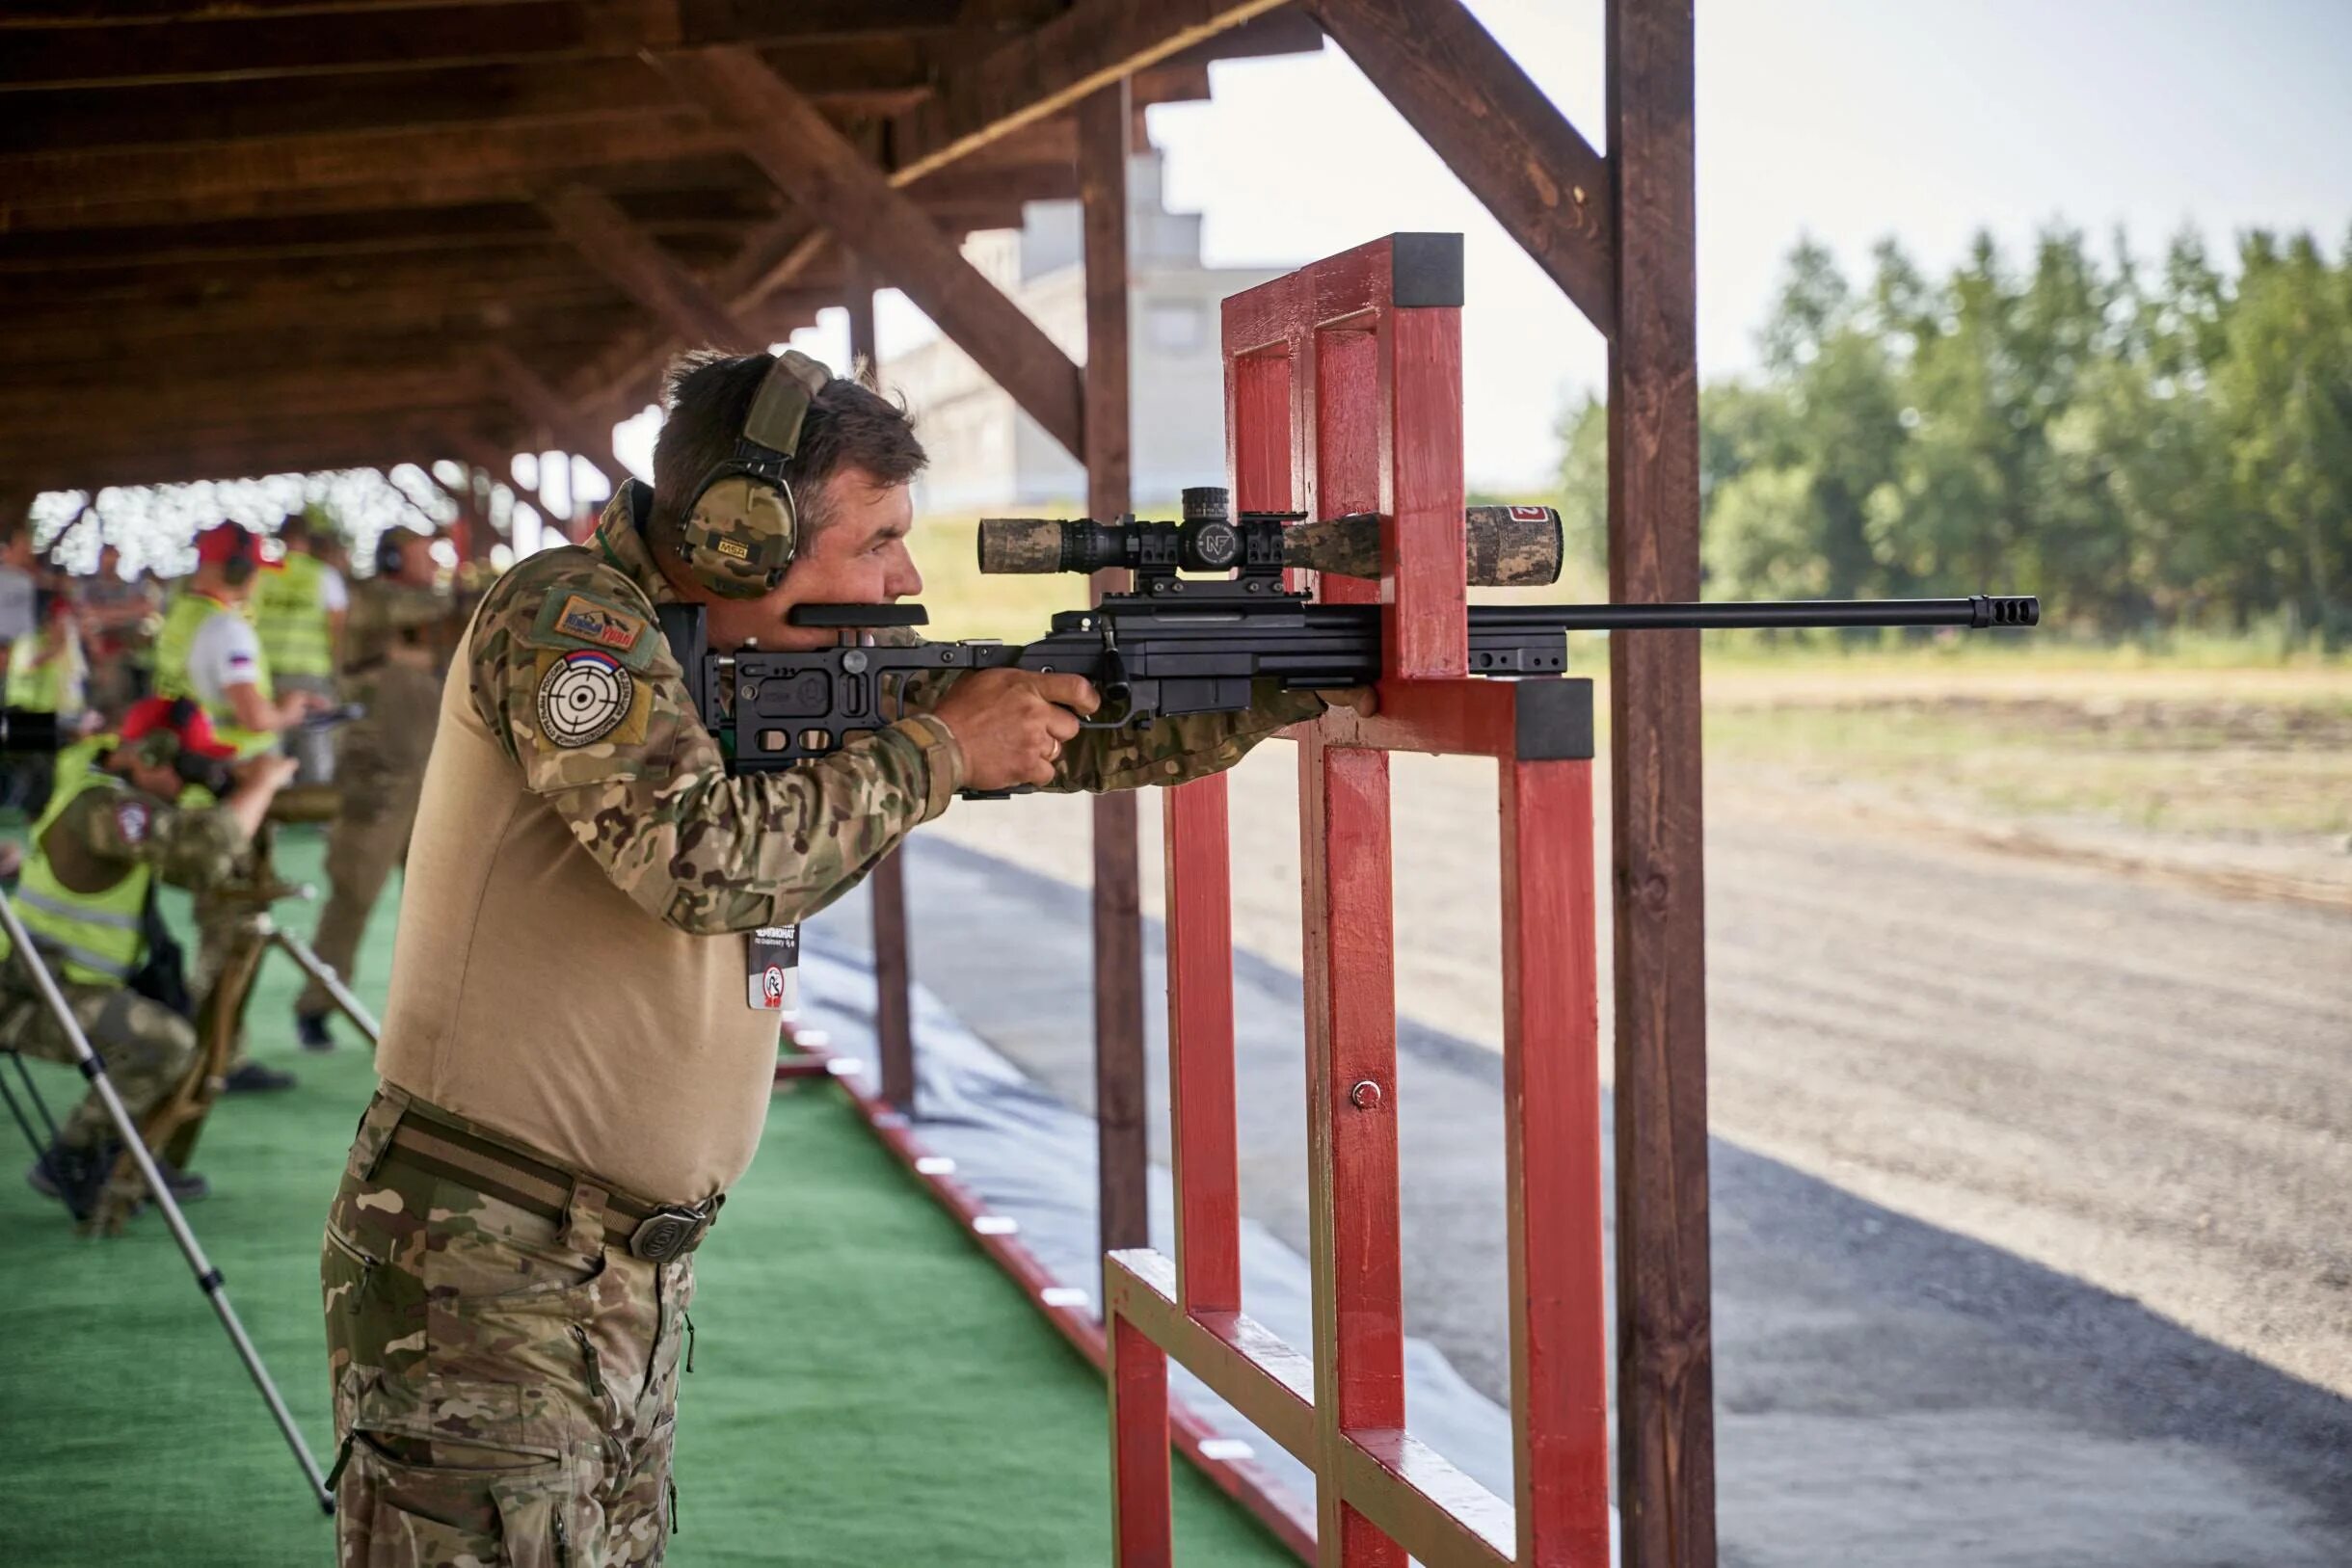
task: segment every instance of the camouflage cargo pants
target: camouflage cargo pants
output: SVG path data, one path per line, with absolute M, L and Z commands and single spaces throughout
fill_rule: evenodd
M 185 1074 L 198 1047 L 194 1029 L 182 1016 L 122 987 L 61 984 L 69 1008 L 135 1121 L 167 1096 Z M 67 1033 L 48 1007 L 17 971 L 13 956 L 4 961 L 9 971 L 0 984 L 0 1041 L 29 1057 L 70 1065 L 77 1059 Z M 68 1114 L 58 1133 L 67 1147 L 87 1148 L 120 1137 L 94 1088 Z
M 559 1223 L 380 1154 L 390 1126 L 365 1120 L 326 1226 L 322 1277 L 337 1442 L 337 1560 L 345 1568 L 618 1568 L 661 1563 L 674 1518 L 670 1473 L 681 1342 L 692 1291 L 691 1258 L 655 1265 L 599 1240 L 575 1250 Z

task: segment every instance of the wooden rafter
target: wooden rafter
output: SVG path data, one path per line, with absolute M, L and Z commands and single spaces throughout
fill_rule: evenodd
M 1609 166 L 1458 0 L 1310 0 L 1330 35 L 1451 169 L 1604 334 L 1612 330 L 1615 307 Z
M 548 429 L 551 437 L 568 451 L 596 465 L 615 487 L 631 473 L 612 450 L 609 424 L 599 435 L 600 418 L 575 408 L 530 365 L 505 344 L 492 344 L 484 355 L 494 380 L 523 416 Z
M 716 120 L 735 133 L 744 151 L 810 216 L 889 276 L 1054 438 L 1074 453 L 1082 448 L 1082 412 L 1079 371 L 1066 354 L 962 256 L 951 241 L 824 119 L 815 106 L 774 74 L 753 52 L 728 47 L 662 57 L 660 64 L 685 100 L 706 104 Z
M 357 132 L 234 143 L 219 146 L 59 152 L 0 159 L 0 215 L 44 211 L 75 214 L 141 202 L 202 203 L 216 210 L 244 198 L 315 188 L 401 188 L 427 194 L 443 178 L 470 193 L 492 181 L 540 178 L 584 169 L 705 155 L 729 149 L 730 138 L 690 109 L 682 107 L 580 122 L 523 122 L 481 127 Z
M 1081 0 L 1062 15 L 988 56 L 972 69 L 945 81 L 932 100 L 896 119 L 892 134 L 899 154 L 894 179 L 903 184 L 1072 106 L 1091 93 L 1275 10 L 1284 0 L 1165 0 L 1145 7 L 1131 0 Z
M 397 26 L 355 26 L 339 14 L 223 14 L 167 25 L 17 27 L 0 49 L 0 92 L 101 86 L 109 83 L 239 80 L 521 61 L 548 63 L 631 57 L 642 50 L 720 44 L 788 45 L 887 31 L 951 29 L 965 11 L 963 0 L 795 0 L 789 5 L 742 5 L 724 0 L 554 0 L 542 4 L 447 4 L 400 8 Z
M 551 223 L 586 260 L 684 339 L 741 349 L 753 348 L 753 334 L 724 301 L 633 224 L 612 199 L 591 186 L 575 182 L 550 195 L 541 203 Z

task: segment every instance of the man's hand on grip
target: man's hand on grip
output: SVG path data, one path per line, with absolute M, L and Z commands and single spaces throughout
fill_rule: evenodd
M 976 672 L 955 682 L 934 712 L 955 738 L 964 757 L 964 788 L 985 792 L 1052 782 L 1064 745 L 1081 731 L 1080 716 L 1091 714 L 1101 705 L 1098 693 L 1082 677 L 1066 674 L 1044 674 L 1002 668 Z

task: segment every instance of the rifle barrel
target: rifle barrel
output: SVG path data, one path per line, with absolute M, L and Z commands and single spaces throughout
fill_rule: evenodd
M 1495 629 L 1566 630 L 1891 627 L 1911 626 L 2016 627 L 2038 625 L 2040 617 L 2038 597 L 1979 595 L 1964 598 L 1864 600 L 1581 604 L 1536 606 L 1472 606 L 1470 613 L 1475 625 Z

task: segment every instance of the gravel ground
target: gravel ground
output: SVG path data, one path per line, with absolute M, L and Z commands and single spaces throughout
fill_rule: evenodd
M 1749 1562 L 2341 1564 L 2352 1559 L 2352 918 L 2325 910 L 2244 900 L 1981 848 L 1719 779 L 1709 801 L 1709 949 L 1722 1493 L 1727 1560 Z M 1395 773 L 1408 1320 L 1491 1395 L 1504 1394 L 1495 818 L 1491 764 L 1407 757 Z M 1082 879 L 1087 854 L 1084 802 L 1038 798 L 956 811 L 919 840 L 913 862 L 918 973 L 997 1046 L 1077 1104 L 1089 1096 Z M 1275 745 L 1234 774 L 1236 936 L 1242 946 L 1244 1196 L 1251 1213 L 1303 1247 L 1295 753 Z M 1146 796 L 1146 906 L 1158 911 L 1158 835 Z

